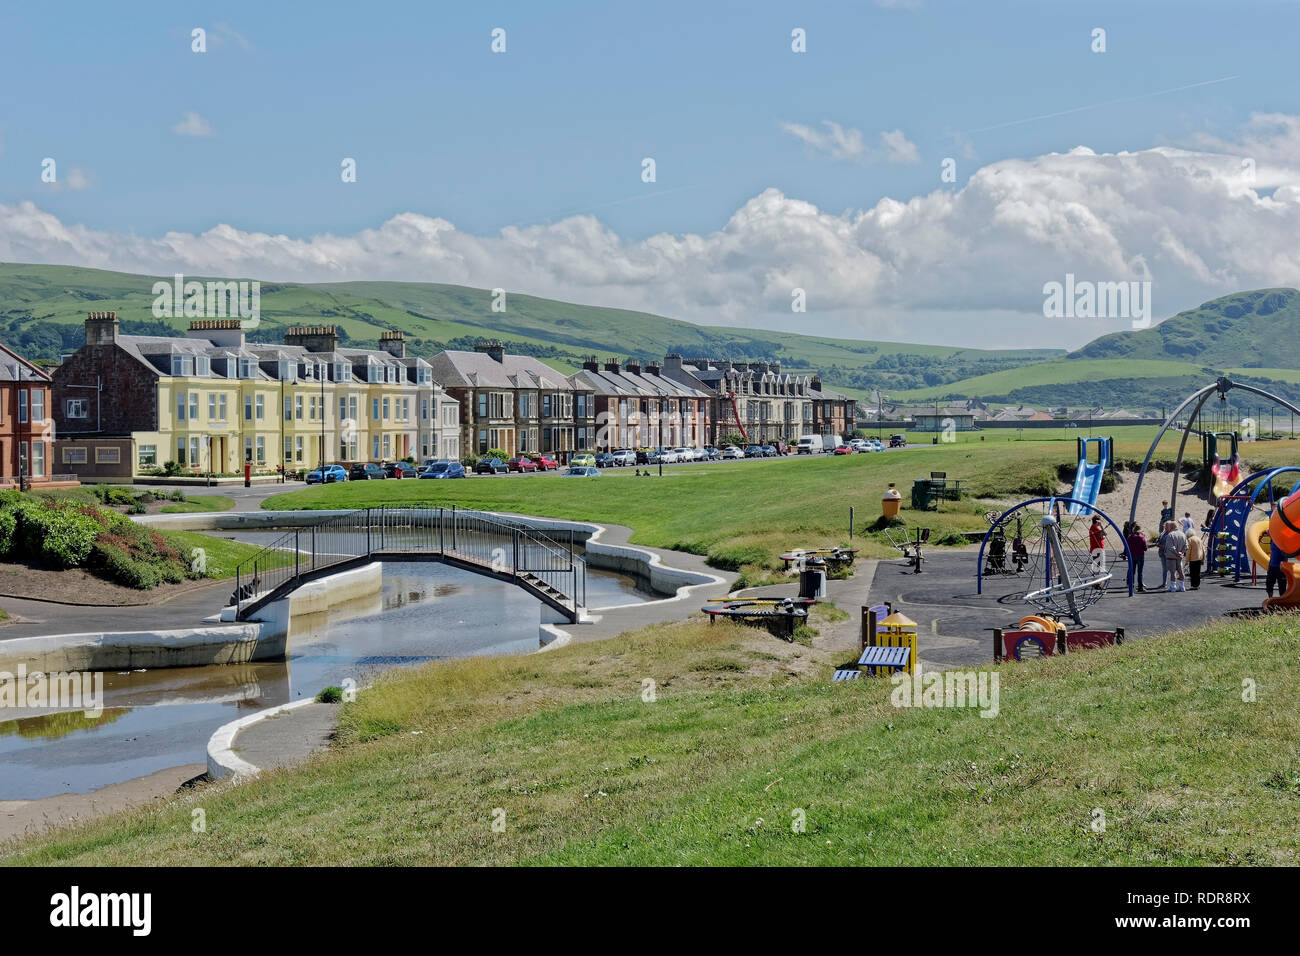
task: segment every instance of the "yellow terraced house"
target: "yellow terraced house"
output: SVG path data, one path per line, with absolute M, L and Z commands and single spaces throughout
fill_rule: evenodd
M 171 461 L 182 475 L 241 475 L 246 461 L 255 473 L 310 470 L 323 462 L 386 461 L 457 449 L 459 423 L 455 405 L 433 381 L 429 362 L 405 355 L 401 332 L 384 332 L 380 349 L 340 349 L 334 326 L 290 328 L 283 345 L 248 342 L 238 319 L 195 320 L 184 336 L 140 336 L 121 334 L 116 313 L 92 313 L 87 321 L 87 343 L 62 363 L 53 376 L 58 466 L 91 480 L 124 481 L 153 473 Z

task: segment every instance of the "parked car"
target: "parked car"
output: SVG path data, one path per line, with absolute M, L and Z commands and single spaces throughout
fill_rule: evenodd
M 613 467 L 615 462 L 612 454 L 604 452 L 599 452 L 594 455 L 596 467 L 603 468 Z
M 559 466 L 557 461 L 545 454 L 539 454 L 530 456 L 537 465 L 539 471 L 554 470 L 558 470 Z
M 885 448 L 884 444 L 878 439 L 869 439 L 868 442 L 874 451 L 883 451 Z
M 727 446 L 721 450 L 721 459 L 742 459 L 746 457 L 745 452 L 737 446 Z
M 612 453 L 615 463 L 621 466 L 628 466 L 637 464 L 637 453 L 629 449 L 616 450 Z
M 418 477 L 418 471 L 414 465 L 403 461 L 391 462 L 383 464 L 386 477 L 398 479 L 405 478 L 414 478 Z
M 506 463 L 499 458 L 483 458 L 475 465 L 474 474 L 486 474 L 491 475 L 500 474 L 504 474 L 508 472 L 508 467 Z
M 773 457 L 777 456 L 777 451 L 774 445 L 768 444 L 761 445 L 762 451 L 762 457 Z
M 680 446 L 672 450 L 676 454 L 678 462 L 689 462 L 696 460 L 696 454 L 694 449 L 683 446 Z
M 594 466 L 571 466 L 563 472 L 562 477 L 598 477 L 600 473 L 598 468 Z
M 763 457 L 763 450 L 761 445 L 752 444 L 745 447 L 744 457 L 749 458 L 759 458 Z
M 337 464 L 333 464 L 314 469 L 306 475 L 306 484 L 340 482 L 348 480 L 348 473 L 343 467 Z
M 704 450 L 707 460 L 712 461 L 720 460 L 721 455 L 720 450 L 714 446 L 706 446 Z
M 507 470 L 511 472 L 518 472 L 522 473 L 531 472 L 535 472 L 539 469 L 537 463 L 530 458 L 523 456 L 517 456 L 507 461 Z
M 371 462 L 360 462 L 352 465 L 348 476 L 350 480 L 371 480 L 386 479 L 387 475 L 381 465 Z
M 667 448 L 658 448 L 651 460 L 651 463 L 668 464 L 681 462 L 680 456 L 675 449 Z
M 648 464 L 652 463 L 652 456 L 655 449 L 643 448 L 638 448 L 635 453 L 635 464 Z
M 575 455 L 570 461 L 570 465 L 573 466 L 594 468 L 596 465 L 595 456 L 589 453 Z
M 907 443 L 905 434 L 891 434 L 889 441 L 889 445 L 891 448 L 898 447 L 905 447 Z
M 849 440 L 848 445 L 855 453 L 863 453 L 872 452 L 876 450 L 873 444 L 867 440 L 855 438 Z
M 847 445 L 838 445 L 833 451 L 833 455 L 850 455 L 854 453 L 854 449 Z
M 419 475 L 421 479 L 463 478 L 467 476 L 466 469 L 460 461 L 444 459 L 440 460 L 430 460 L 424 469 Z

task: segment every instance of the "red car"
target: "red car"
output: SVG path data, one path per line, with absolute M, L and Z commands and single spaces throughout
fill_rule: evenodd
M 529 472 L 535 472 L 539 470 L 538 463 L 529 458 L 520 456 L 510 459 L 507 463 L 508 471 L 524 473 Z
M 835 448 L 833 454 L 838 455 L 849 455 L 853 454 L 853 450 L 851 447 L 842 445 Z
M 539 455 L 532 458 L 534 464 L 539 471 L 558 470 L 558 462 L 546 455 Z

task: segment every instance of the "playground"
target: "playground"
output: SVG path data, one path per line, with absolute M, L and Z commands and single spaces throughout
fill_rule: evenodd
M 932 669 L 986 663 L 1001 656 L 1022 659 L 1191 629 L 1228 616 L 1252 616 L 1300 608 L 1300 463 L 1247 472 L 1242 453 L 1243 439 L 1254 440 L 1254 423 L 1245 419 L 1238 428 L 1227 412 L 1228 393 L 1239 387 L 1295 412 L 1287 402 L 1266 392 L 1222 378 L 1194 392 L 1169 415 L 1157 433 L 1138 472 L 1102 494 L 1104 480 L 1113 467 L 1114 450 L 1111 438 L 1079 438 L 1074 483 L 1070 493 L 1030 498 L 984 515 L 989 526 L 979 542 L 958 551 L 924 549 L 924 515 L 914 513 L 910 547 L 889 536 L 900 556 L 877 564 L 869 590 L 873 602 L 883 602 L 915 621 L 917 657 Z M 1200 541 L 1199 584 L 1171 592 L 1163 587 L 1165 569 L 1153 542 L 1164 522 L 1190 516 L 1187 538 Z M 1154 453 L 1168 431 L 1182 435 L 1172 473 L 1148 472 Z M 1141 583 L 1135 578 L 1137 563 L 1124 533 L 1137 521 L 1148 544 Z M 1182 468 L 1189 447 L 1200 454 L 1199 467 Z M 1271 574 L 1274 597 L 1264 585 Z

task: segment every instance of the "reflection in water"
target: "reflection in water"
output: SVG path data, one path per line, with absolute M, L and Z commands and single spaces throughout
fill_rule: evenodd
M 217 727 L 246 713 L 300 699 L 349 678 L 362 686 L 380 670 L 438 659 L 486 654 L 518 654 L 537 650 L 541 606 L 522 589 L 494 579 L 430 562 L 385 563 L 383 591 L 324 613 L 295 615 L 288 644 L 288 661 L 105 673 L 104 718 L 92 724 L 81 715 L 28 711 L 4 714 L 16 718 L 0 722 L 0 800 L 31 799 L 62 793 L 82 793 L 175 766 L 205 763 L 207 741 Z M 629 578 L 588 572 L 588 604 L 625 604 L 642 598 Z

